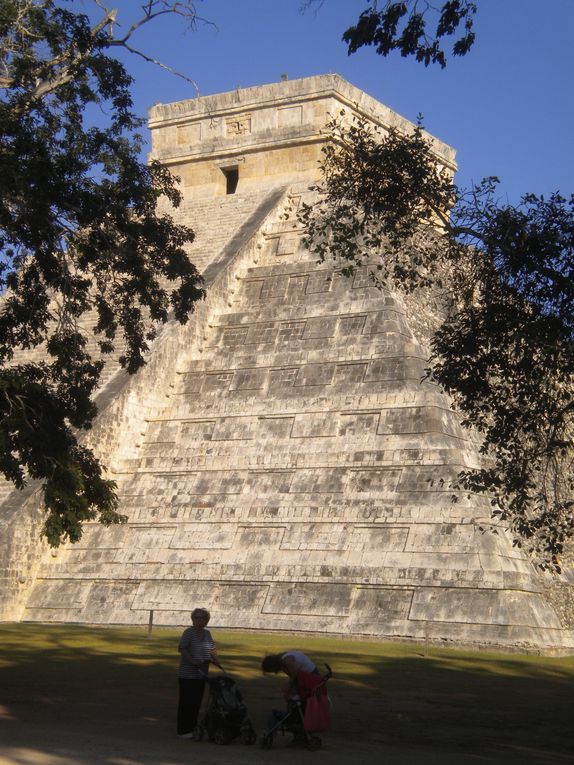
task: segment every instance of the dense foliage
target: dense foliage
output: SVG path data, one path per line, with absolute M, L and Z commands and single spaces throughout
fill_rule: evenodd
M 574 531 L 574 197 L 525 195 L 517 207 L 500 201 L 496 195 L 497 179 L 490 178 L 466 192 L 456 187 L 419 126 L 409 135 L 380 130 L 359 117 L 349 120 L 343 112 L 329 126 L 333 136 L 324 150 L 322 183 L 317 186 L 318 202 L 303 206 L 298 213 L 307 230 L 307 243 L 322 259 L 337 258 L 347 273 L 359 265 L 369 264 L 377 281 L 410 291 L 425 287 L 441 292 L 445 308 L 444 321 L 433 336 L 429 373 L 454 399 L 467 425 L 481 432 L 484 469 L 461 473 L 458 484 L 470 491 L 488 492 L 495 516 L 512 530 L 516 543 L 526 548 L 541 566 L 559 569 L 564 542 Z
M 431 63 L 438 63 L 443 69 L 446 65 L 446 55 L 441 45 L 446 37 L 458 35 L 452 45 L 452 55 L 463 56 L 469 51 L 474 42 L 473 17 L 477 9 L 476 3 L 469 0 L 446 0 L 440 8 L 434 6 L 426 0 L 386 0 L 379 11 L 378 4 L 375 0 L 361 13 L 356 25 L 347 29 L 342 38 L 347 43 L 349 55 L 364 46 L 374 46 L 377 53 L 384 56 L 396 50 L 404 57 L 412 56 L 427 66 Z
M 142 15 L 120 40 L 114 36 L 116 13 L 94 0 L 101 20 L 94 23 L 71 2 L 47 0 L 0 0 L 0 288 L 4 294 L 0 312 L 0 472 L 20 488 L 28 478 L 41 479 L 48 516 L 45 531 L 51 545 L 81 536 L 81 521 L 97 517 L 106 524 L 120 520 L 114 488 L 93 453 L 78 443 L 76 430 L 89 428 L 97 412 L 92 397 L 97 388 L 105 355 L 116 351 L 129 374 L 140 368 L 158 326 L 172 315 L 183 323 L 202 293 L 199 275 L 185 253 L 185 246 L 193 240 L 193 232 L 158 212 L 157 201 L 164 196 L 176 207 L 181 199 L 173 178 L 160 164 L 143 165 L 139 157 L 141 120 L 132 113 L 131 76 L 111 52 L 116 45 L 132 50 L 129 40 L 138 27 L 164 13 L 175 13 L 193 21 L 191 4 L 149 0 L 142 5 Z M 103 125 L 89 121 L 95 107 L 105 116 Z M 95 333 L 99 347 L 94 355 L 88 343 L 88 333 Z M 44 353 L 30 356 L 30 349 L 42 346 Z M 27 350 L 26 362 L 19 351 Z

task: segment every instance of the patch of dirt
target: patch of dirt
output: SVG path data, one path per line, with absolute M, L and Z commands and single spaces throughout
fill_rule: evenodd
M 174 729 L 176 688 L 150 687 L 135 698 L 128 687 L 106 682 L 83 689 L 63 676 L 60 685 L 51 692 L 41 687 L 2 687 L 2 715 L 0 719 L 0 765 L 191 765 L 260 765 L 328 763 L 332 765 L 413 765 L 459 765 L 464 762 L 491 765 L 515 763 L 534 765 L 572 763 L 572 758 L 533 749 L 493 749 L 478 740 L 479 731 L 469 731 L 465 738 L 459 730 L 433 729 L 423 713 L 433 703 L 423 697 L 393 710 L 383 698 L 378 705 L 369 705 L 367 726 L 358 723 L 365 718 L 359 699 L 335 700 L 333 733 L 322 734 L 323 747 L 315 752 L 290 748 L 290 737 L 277 737 L 271 750 L 262 750 L 259 745 L 247 746 L 234 742 L 227 746 L 177 739 Z M 271 681 L 252 703 L 247 699 L 253 724 L 261 733 L 269 709 L 277 704 L 275 684 Z

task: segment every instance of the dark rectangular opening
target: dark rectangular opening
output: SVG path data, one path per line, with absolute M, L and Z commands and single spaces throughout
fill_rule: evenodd
M 222 169 L 226 179 L 226 194 L 234 194 L 236 190 L 238 184 L 239 176 L 239 172 L 237 167 Z

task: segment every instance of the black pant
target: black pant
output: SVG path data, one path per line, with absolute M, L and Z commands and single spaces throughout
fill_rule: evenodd
M 203 696 L 205 685 L 205 679 L 190 679 L 178 678 L 179 690 L 179 695 L 177 721 L 177 733 L 180 735 L 193 732 L 197 724 L 197 720 Z

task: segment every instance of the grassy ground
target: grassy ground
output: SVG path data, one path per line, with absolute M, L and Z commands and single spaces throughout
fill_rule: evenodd
M 398 644 L 213 631 L 223 664 L 238 681 L 256 728 L 262 729 L 269 707 L 277 705 L 281 679 L 262 675 L 259 668 L 262 655 L 288 648 L 301 648 L 318 662 L 329 662 L 335 675 L 330 683 L 335 731 L 348 739 L 376 744 L 437 746 L 451 750 L 468 749 L 478 752 L 502 752 L 529 761 L 535 756 L 544 762 L 566 762 L 574 758 L 572 730 L 572 702 L 574 698 L 574 657 L 552 658 L 459 651 Z M 179 631 L 155 629 L 149 638 L 144 629 L 27 625 L 0 625 L 0 727 L 14 731 L 15 726 L 52 725 L 79 726 L 92 733 L 117 727 L 135 736 L 141 724 L 164 731 L 172 729 L 176 694 L 175 679 Z

